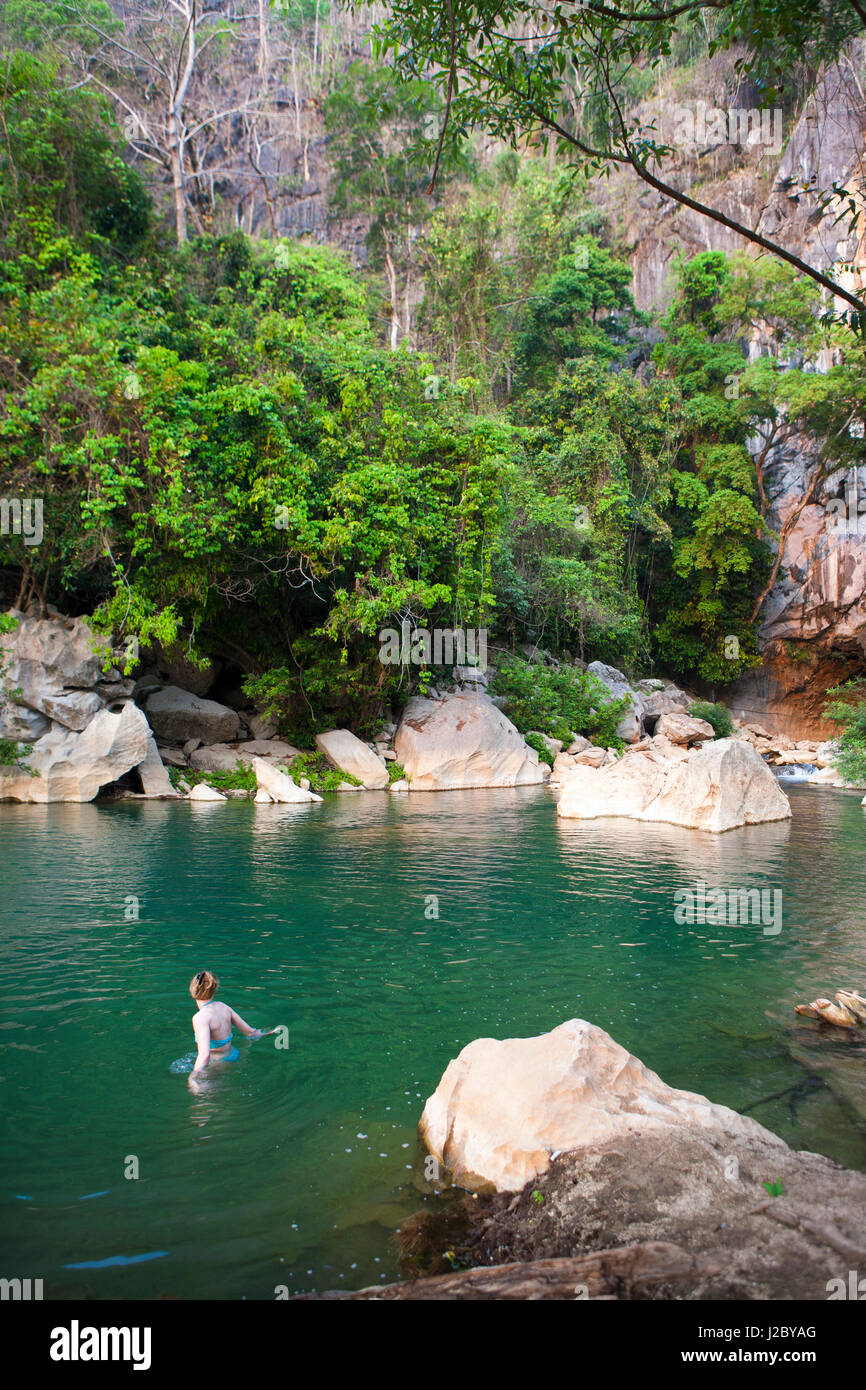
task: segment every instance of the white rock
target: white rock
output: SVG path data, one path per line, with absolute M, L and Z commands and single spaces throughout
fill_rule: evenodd
M 706 721 L 692 716 L 682 711 L 675 711 L 661 715 L 656 724 L 654 732 L 654 737 L 662 737 L 677 745 L 687 745 L 691 742 L 714 739 L 715 735 L 713 727 Z
M 145 761 L 150 733 L 144 714 L 131 702 L 117 713 L 102 709 L 82 733 L 53 729 L 37 741 L 24 762 L 37 775 L 33 776 L 19 768 L 0 769 L 0 800 L 41 803 L 62 801 L 90 802 L 102 787 L 116 780 Z
M 408 702 L 395 738 L 395 750 L 414 792 L 481 787 L 498 787 L 539 784 L 544 780 L 537 753 L 528 747 L 515 727 L 487 696 L 480 692 L 449 694 L 436 701 L 416 696 Z
M 146 756 L 142 763 L 135 769 L 140 778 L 143 792 L 146 797 L 164 799 L 177 797 L 178 794 L 173 787 L 152 735 L 148 739 Z
M 82 732 L 103 707 L 103 702 L 94 691 L 78 691 L 55 694 L 43 691 L 38 698 L 38 705 L 33 700 L 33 707 L 53 721 L 73 731 Z
M 606 761 L 607 755 L 607 750 L 591 745 L 574 755 L 574 761 L 576 765 L 583 765 L 598 768 Z
M 7 682 L 12 688 L 23 687 L 22 702 L 32 708 L 39 708 L 38 704 L 31 704 L 31 696 L 39 699 L 41 691 L 59 694 L 65 690 L 90 690 L 103 678 L 102 667 L 110 652 L 106 638 L 94 634 L 83 619 L 40 619 L 27 617 L 16 610 L 9 611 L 17 620 L 17 627 L 0 639 L 0 645 L 8 665 Z
M 720 833 L 740 826 L 784 819 L 791 817 L 790 804 L 774 776 L 754 748 L 740 740 L 730 738 L 713 742 L 700 749 L 671 772 L 660 795 L 642 812 L 641 819 L 666 822 Z
M 664 757 L 652 746 L 647 753 L 632 754 L 602 769 L 580 768 L 564 782 L 556 811 L 563 818 L 585 819 L 603 816 L 623 816 L 649 821 L 660 821 L 718 833 L 744 825 L 790 818 L 790 806 L 775 777 L 754 749 L 741 740 L 716 740 L 686 756 L 686 750 L 674 749 L 684 759 L 678 763 Z
M 191 788 L 189 795 L 189 800 L 199 802 L 209 802 L 226 801 L 228 798 L 221 792 L 206 783 L 199 783 Z
M 260 788 L 257 791 L 253 799 L 256 804 L 274 804 L 273 800 L 269 794 Z
M 280 803 L 311 802 L 321 802 L 321 796 L 298 786 L 291 777 L 282 772 L 265 759 L 253 757 L 253 765 L 259 790 L 265 791 L 273 801 Z
M 552 771 L 552 776 L 560 783 L 567 779 L 578 765 L 574 757 L 560 751 L 555 758 Z
M 410 784 L 407 779 L 403 778 L 394 781 L 390 786 L 389 790 L 393 793 L 405 793 L 410 791 Z
M 349 730 L 335 729 L 317 734 L 315 739 L 316 747 L 325 757 L 331 766 L 354 777 L 369 789 L 384 789 L 388 784 L 388 773 L 383 760 Z
M 694 1128 L 716 1141 L 744 1136 L 759 1137 L 785 1150 L 784 1142 L 752 1120 L 694 1093 L 670 1087 L 600 1028 L 576 1018 L 539 1037 L 498 1040 L 483 1038 L 470 1042 L 448 1066 L 436 1090 L 425 1105 L 419 1129 L 426 1146 L 458 1184 L 476 1190 L 516 1191 L 546 1171 L 554 1152 L 579 1151 L 612 1140 L 626 1143 L 633 1134 Z
M 637 755 L 611 763 L 600 769 L 578 764 L 564 782 L 557 809 L 561 818 L 590 819 L 607 816 L 638 817 L 658 795 L 665 783 L 666 772 L 647 758 Z

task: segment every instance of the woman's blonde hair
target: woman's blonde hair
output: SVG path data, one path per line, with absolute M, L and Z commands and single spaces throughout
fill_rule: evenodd
M 190 993 L 194 999 L 205 1002 L 211 1001 L 219 985 L 217 977 L 209 971 L 205 970 L 195 975 L 190 984 Z

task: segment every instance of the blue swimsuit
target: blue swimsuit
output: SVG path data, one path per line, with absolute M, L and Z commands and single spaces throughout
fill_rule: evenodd
M 236 1047 L 232 1047 L 231 1052 L 222 1057 L 213 1060 L 232 1062 L 239 1059 L 239 1053 Z M 211 1049 L 218 1048 L 226 1046 L 232 1042 L 232 1033 L 230 1029 L 229 1036 L 224 1040 L 212 1040 L 210 1044 Z

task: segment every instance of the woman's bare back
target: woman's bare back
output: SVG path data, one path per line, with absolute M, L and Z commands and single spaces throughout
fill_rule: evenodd
M 213 1056 L 221 1056 L 230 1044 L 232 1031 L 232 1010 L 225 1004 L 219 1001 L 211 1001 L 199 1011 L 198 1017 L 204 1015 L 209 1028 Z M 212 1045 L 218 1041 L 224 1045 L 218 1048 Z

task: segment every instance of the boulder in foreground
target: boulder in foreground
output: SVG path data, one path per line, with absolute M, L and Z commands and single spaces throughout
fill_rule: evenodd
M 688 1127 L 728 1138 L 754 1136 L 785 1149 L 784 1142 L 755 1122 L 698 1094 L 671 1088 L 597 1026 L 575 1018 L 538 1037 L 497 1040 L 488 1038 L 472 1041 L 449 1064 L 433 1096 L 427 1100 L 419 1127 L 424 1143 L 458 1185 L 481 1191 L 516 1191 L 546 1171 L 555 1153 L 585 1149 L 612 1140 Z
M 413 792 L 541 784 L 545 777 L 536 752 L 527 746 L 517 729 L 486 695 L 479 692 L 450 694 L 438 700 L 415 696 L 408 702 L 395 738 L 394 749 L 404 768 Z
M 661 794 L 642 812 L 641 819 L 667 822 L 718 833 L 741 826 L 781 820 L 791 817 L 790 803 L 770 770 L 755 749 L 741 740 L 723 738 L 701 748 L 669 775 Z

